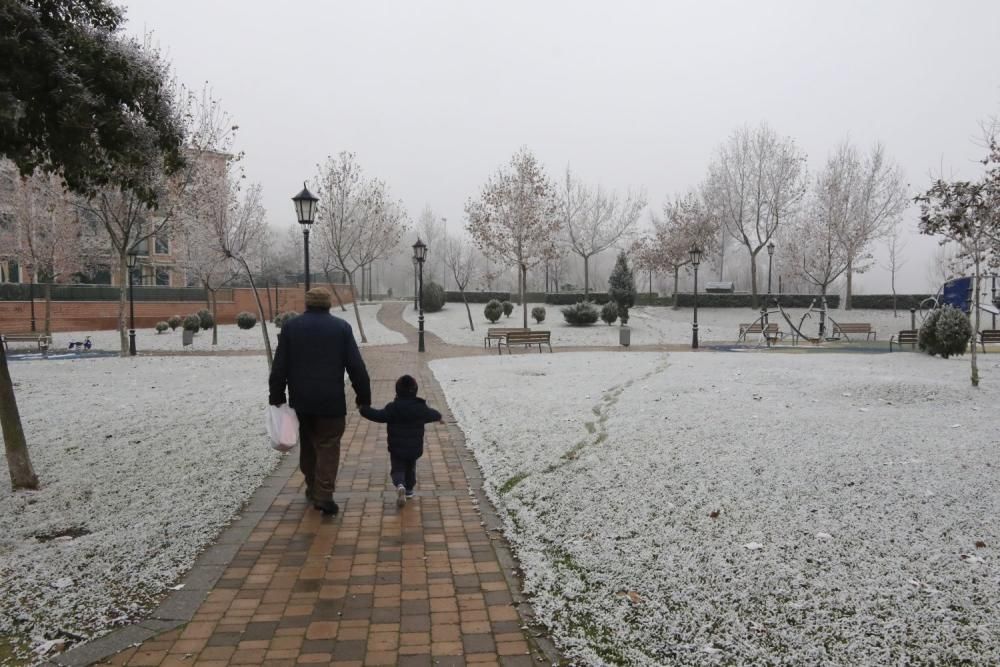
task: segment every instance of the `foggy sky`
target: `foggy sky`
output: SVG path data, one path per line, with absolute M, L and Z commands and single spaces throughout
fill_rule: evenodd
M 152 31 L 183 82 L 198 89 L 205 80 L 240 126 L 236 147 L 245 151 L 247 177 L 262 184 L 270 222 L 277 228 L 295 224 L 291 198 L 307 178 L 313 186 L 317 164 L 343 149 L 356 152 L 367 173 L 384 179 L 415 220 L 426 203 L 447 220 L 452 234 L 463 224 L 463 204 L 520 145 L 531 147 L 555 178 L 569 165 L 586 181 L 616 188 L 645 185 L 652 208 L 701 181 L 718 146 L 738 125 L 767 121 L 779 134 L 793 137 L 809 156 L 809 168 L 816 171 L 837 143 L 848 137 L 863 150 L 878 139 L 904 170 L 914 195 L 929 185 L 931 172 L 973 178 L 980 175 L 983 150 L 975 144 L 979 122 L 1000 112 L 1000 3 L 995 0 L 841 2 L 426 2 L 353 2 L 230 0 L 128 0 L 129 33 Z M 900 292 L 929 289 L 926 264 L 936 241 L 916 235 L 916 208 L 906 215 L 908 262 L 897 279 Z M 878 268 L 856 280 L 857 292 L 888 292 L 887 273 Z

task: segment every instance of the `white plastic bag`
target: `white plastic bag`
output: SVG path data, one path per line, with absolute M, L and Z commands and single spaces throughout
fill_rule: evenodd
M 285 403 L 279 406 L 268 405 L 266 415 L 267 431 L 270 439 L 272 448 L 282 452 L 286 452 L 292 449 L 298 442 L 299 428 L 299 423 L 296 413 L 288 404 Z

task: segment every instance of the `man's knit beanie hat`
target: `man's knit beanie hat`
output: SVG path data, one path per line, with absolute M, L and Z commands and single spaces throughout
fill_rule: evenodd
M 308 290 L 305 294 L 305 304 L 307 308 L 320 308 L 329 310 L 331 307 L 331 293 L 325 288 L 318 287 Z

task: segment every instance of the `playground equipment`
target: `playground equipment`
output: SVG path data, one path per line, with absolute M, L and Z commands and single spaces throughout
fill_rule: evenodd
M 921 302 L 919 309 L 922 321 L 933 310 L 944 305 L 950 305 L 955 308 L 960 309 L 967 315 L 971 316 L 972 306 L 974 299 L 975 280 L 973 276 L 964 276 L 946 281 L 935 296 L 929 297 Z M 990 313 L 993 319 L 993 328 L 996 329 L 996 318 L 1000 311 L 1000 304 L 997 293 L 997 275 L 993 274 L 991 278 L 991 302 L 979 302 L 980 310 Z

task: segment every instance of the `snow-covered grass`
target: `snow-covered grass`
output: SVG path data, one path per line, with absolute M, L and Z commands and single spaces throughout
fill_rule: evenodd
M 483 314 L 484 304 L 470 304 L 475 331 L 470 330 L 464 304 L 449 302 L 441 312 L 425 314 L 425 328 L 452 345 L 482 346 L 486 329 L 491 326 L 520 326 L 523 321 L 520 307 L 516 307 L 510 317 L 503 317 L 495 324 L 490 324 Z M 636 307 L 630 310 L 631 345 L 681 344 L 691 340 L 692 312 L 690 308 L 674 310 L 668 307 Z M 565 324 L 560 307 L 549 304 L 529 304 L 529 327 L 552 331 L 553 346 L 619 346 L 618 325 L 609 326 L 599 320 L 595 325 L 581 327 Z M 699 308 L 699 339 L 707 343 L 736 341 L 740 324 L 753 322 L 760 313 L 747 308 Z M 829 310 L 830 316 L 838 322 L 869 322 L 876 328 L 878 340 L 888 341 L 890 336 L 910 327 L 910 314 L 901 310 L 898 317 L 893 317 L 892 310 Z M 815 311 L 803 326 L 804 333 L 815 336 L 818 332 L 819 314 Z M 537 305 L 545 305 L 546 320 L 538 325 L 530 316 L 531 309 Z M 797 328 L 806 309 L 792 309 L 786 311 Z M 779 314 L 771 314 L 771 322 L 778 321 L 780 330 L 790 333 L 789 327 Z M 405 308 L 404 319 L 416 327 L 417 317 L 412 308 Z
M 970 389 L 968 358 L 944 360 L 913 353 L 870 355 L 608 352 L 437 360 L 431 365 L 483 471 L 487 493 L 499 509 L 537 611 L 568 656 L 584 664 L 767 664 L 771 665 L 1000 664 L 1000 571 L 996 552 L 1000 545 L 1000 433 L 995 415 L 1000 396 L 1000 364 L 989 355 L 982 359 L 983 387 Z
M 264 350 L 264 343 L 259 324 L 249 330 L 243 330 L 235 325 L 219 325 L 218 344 L 212 346 L 212 331 L 202 331 L 195 335 L 193 345 L 185 349 L 182 343 L 182 332 L 180 328 L 174 331 L 168 330 L 159 335 L 151 328 L 136 330 L 136 348 L 141 351 L 181 351 L 185 350 L 204 351 Z M 387 328 L 378 321 L 376 316 L 381 304 L 358 305 L 368 343 L 362 343 L 352 306 L 348 306 L 347 313 L 335 308 L 330 313 L 345 320 L 352 326 L 356 340 L 362 345 L 385 345 L 402 344 L 407 341 L 403 335 Z M 85 336 L 90 335 L 95 350 L 119 350 L 119 335 L 117 331 L 82 331 L 53 333 L 53 351 L 66 350 L 71 341 L 83 341 Z M 278 329 L 269 322 L 268 329 L 273 348 L 277 343 Z
M 145 617 L 168 587 L 174 584 L 277 464 L 279 456 L 269 448 L 264 427 L 267 366 L 263 358 L 257 357 L 158 357 L 127 359 L 112 357 L 56 361 L 11 362 L 10 368 L 31 457 L 42 486 L 39 491 L 11 493 L 9 485 L 0 485 L 0 633 L 39 647 L 47 639 L 97 636 L 120 624 Z

